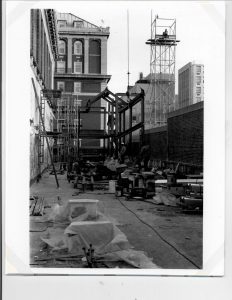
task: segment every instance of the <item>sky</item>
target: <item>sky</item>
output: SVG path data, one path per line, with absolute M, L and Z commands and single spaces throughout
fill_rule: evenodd
M 141 71 L 145 76 L 149 74 L 150 66 L 150 47 L 144 43 L 150 38 L 151 10 L 154 17 L 157 13 L 162 18 L 176 18 L 177 30 L 177 37 L 180 41 L 176 50 L 176 81 L 178 71 L 182 66 L 191 61 L 199 62 L 205 64 L 205 96 L 211 97 L 214 94 L 213 87 L 223 84 L 222 89 L 224 86 L 224 80 L 218 84 L 218 78 L 224 79 L 224 4 L 222 1 L 207 2 L 201 1 L 112 1 L 64 1 L 43 1 L 39 1 L 35 3 L 35 7 L 46 7 L 53 8 L 60 12 L 72 13 L 86 20 L 99 26 L 110 27 L 110 35 L 108 41 L 108 74 L 113 75 L 108 87 L 114 92 L 125 92 L 127 85 L 128 53 L 127 36 L 127 10 L 129 10 L 129 28 L 130 52 L 129 56 L 130 72 L 130 85 L 133 85 L 138 78 Z M 176 83 L 176 93 L 178 92 Z
M 154 18 L 157 13 L 160 18 L 176 18 L 177 30 L 177 38 L 180 42 L 177 47 L 176 52 L 176 82 L 178 79 L 178 71 L 182 66 L 191 61 L 195 61 L 204 64 L 205 68 L 205 97 L 209 98 L 215 95 L 214 86 L 218 87 L 216 94 L 219 98 L 224 85 L 224 18 L 225 10 L 223 1 L 203 2 L 205 1 L 64 1 L 36 1 L 29 4 L 32 8 L 53 8 L 60 12 L 72 13 L 98 26 L 110 27 L 110 35 L 108 41 L 108 74 L 113 75 L 108 86 L 114 92 L 125 92 L 127 87 L 128 56 L 127 31 L 127 9 L 129 12 L 129 33 L 130 49 L 129 53 L 130 77 L 130 85 L 133 85 L 139 77 L 139 73 L 143 72 L 144 76 L 149 75 L 150 65 L 150 46 L 145 44 L 150 37 L 151 11 Z M 22 3 L 16 6 L 17 15 L 23 7 Z M 178 84 L 176 84 L 176 93 L 178 93 Z M 14 9 L 13 3 L 9 10 Z

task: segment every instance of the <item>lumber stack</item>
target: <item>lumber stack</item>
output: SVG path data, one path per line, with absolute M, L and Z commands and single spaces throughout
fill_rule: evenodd
M 30 197 L 30 208 L 29 206 L 30 212 L 30 216 L 42 216 L 44 211 L 44 197 L 32 196 L 34 197 Z

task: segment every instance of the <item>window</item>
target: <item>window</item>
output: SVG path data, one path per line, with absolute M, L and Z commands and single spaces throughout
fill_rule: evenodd
M 201 87 L 196 87 L 196 93 L 199 94 L 201 93 Z
M 101 72 L 101 42 L 98 40 L 90 40 L 89 43 L 89 73 L 95 73 L 100 74 Z
M 74 26 L 75 28 L 79 28 L 83 27 L 83 21 L 74 21 Z
M 81 82 L 74 82 L 74 93 L 81 93 Z
M 196 84 L 199 85 L 201 84 L 201 76 L 197 76 L 196 79 Z
M 66 21 L 64 20 L 60 20 L 59 19 L 58 24 L 60 28 L 62 27 L 65 27 L 66 25 Z
M 75 99 L 74 102 L 74 106 L 76 107 L 77 106 L 81 106 L 82 100 Z
M 83 46 L 81 41 L 76 41 L 74 44 L 74 54 L 77 55 L 82 55 L 82 54 L 83 50 L 82 52 Z
M 201 66 L 196 66 L 196 71 L 197 75 L 201 75 L 201 70 L 202 70 Z
M 66 45 L 65 41 L 61 40 L 59 40 L 58 45 L 58 50 L 60 55 L 64 55 L 66 52 Z
M 57 89 L 63 91 L 64 91 L 64 82 L 58 81 L 57 84 Z
M 57 61 L 57 73 L 65 73 L 65 61 Z
M 74 73 L 78 74 L 82 73 L 82 62 L 74 62 Z
M 65 129 L 66 125 L 66 120 L 62 119 L 58 119 L 58 125 L 57 123 L 58 127 L 58 131 L 61 132 Z

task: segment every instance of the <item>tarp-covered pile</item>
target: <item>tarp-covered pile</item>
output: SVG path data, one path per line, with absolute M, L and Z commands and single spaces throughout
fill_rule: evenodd
M 159 268 L 141 251 L 137 251 L 133 250 L 125 234 L 110 220 L 103 214 L 98 211 L 95 211 L 95 204 L 99 200 L 83 199 L 70 200 L 66 205 L 55 205 L 49 219 L 54 221 L 54 226 L 47 229 L 47 231 L 41 238 L 44 242 L 50 246 L 54 251 L 57 250 L 67 249 L 69 253 L 71 253 L 84 256 L 82 248 L 87 247 L 92 244 L 94 248 L 96 260 L 103 257 L 105 260 L 118 261 L 123 261 L 132 266 L 138 268 Z M 74 207 L 76 211 L 76 216 L 73 215 Z M 78 200 L 80 204 L 78 211 Z

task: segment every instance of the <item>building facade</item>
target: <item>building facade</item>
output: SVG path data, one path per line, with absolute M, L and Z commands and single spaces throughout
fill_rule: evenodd
M 141 72 L 140 75 L 139 80 L 136 81 L 135 85 L 130 88 L 130 92 L 132 95 L 141 92 L 141 89 L 143 89 L 145 93 L 145 104 L 144 111 L 145 129 L 149 129 L 157 127 L 166 125 L 167 121 L 167 117 L 168 113 L 174 110 L 174 85 L 170 87 L 170 75 L 166 74 L 156 74 L 156 82 L 152 79 L 150 74 L 145 77 L 144 78 Z M 141 113 L 139 107 L 134 106 L 133 122 L 139 122 L 141 117 Z M 162 84 L 162 89 L 161 85 L 156 83 L 158 77 Z M 169 93 L 165 93 L 165 89 L 169 89 Z M 159 99 L 156 102 L 155 99 Z
M 195 62 L 190 62 L 178 70 L 178 104 L 176 108 L 177 109 L 179 109 L 199 102 L 204 101 L 204 65 L 200 64 L 196 64 Z
M 45 90 L 54 90 L 54 83 L 55 61 L 58 56 L 58 36 L 56 22 L 56 14 L 54 10 L 50 9 L 31 9 L 30 46 L 30 55 L 31 77 L 31 102 L 30 125 L 30 181 L 32 181 L 38 177 L 51 163 L 48 148 L 45 140 L 43 122 L 45 126 L 45 131 L 52 132 L 54 123 L 54 115 L 51 101 L 44 93 Z M 53 138 L 48 138 L 51 148 L 53 144 Z
M 58 49 L 58 59 L 56 63 L 55 75 L 54 80 L 55 88 L 62 91 L 62 96 L 61 100 L 57 102 L 57 131 L 62 133 L 54 146 L 55 159 L 58 161 L 66 161 L 70 154 L 75 159 L 77 156 L 77 142 L 80 149 L 85 150 L 98 149 L 102 147 L 102 141 L 95 139 L 78 139 L 78 123 L 84 131 L 99 130 L 104 129 L 104 116 L 100 114 L 81 114 L 78 121 L 78 107 L 85 108 L 89 100 L 105 89 L 111 76 L 107 75 L 107 42 L 109 35 L 109 28 L 103 28 L 95 25 L 69 13 L 57 13 L 57 23 L 59 36 Z M 100 101 L 93 106 L 97 107 L 106 107 L 105 101 Z

